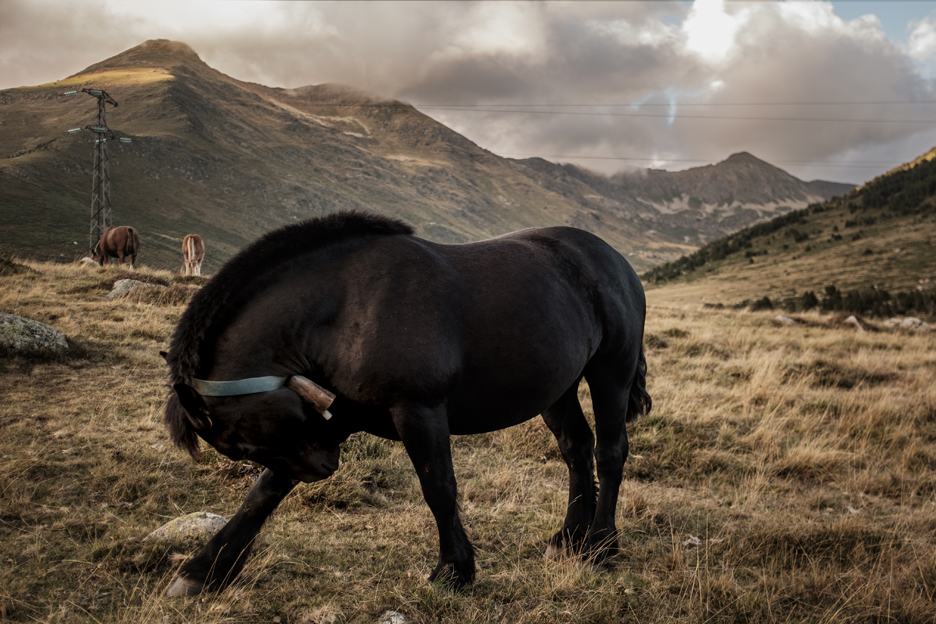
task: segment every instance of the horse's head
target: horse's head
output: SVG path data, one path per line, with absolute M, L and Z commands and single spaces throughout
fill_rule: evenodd
M 263 465 L 277 473 L 288 475 L 305 482 L 317 481 L 332 475 L 338 466 L 339 456 L 338 442 L 330 433 L 327 421 L 322 412 L 330 418 L 325 405 L 311 401 L 309 385 L 329 393 L 305 378 L 301 388 L 290 378 L 288 383 L 274 389 L 246 394 L 203 394 L 190 385 L 180 382 L 173 386 L 188 432 L 172 431 L 174 440 L 197 456 L 197 441 L 192 432 L 212 446 L 220 453 L 233 460 L 247 459 Z M 194 443 L 194 449 L 185 439 L 186 433 Z
M 99 242 L 94 248 L 91 253 L 90 257 L 92 260 L 100 265 L 104 265 L 103 264 L 104 255 L 99 252 L 100 244 Z

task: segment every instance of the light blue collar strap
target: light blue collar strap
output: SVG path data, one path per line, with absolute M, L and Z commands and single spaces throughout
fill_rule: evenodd
M 193 379 L 193 386 L 196 391 L 203 396 L 209 396 L 216 397 L 245 395 L 270 391 L 283 387 L 288 377 L 266 376 L 229 381 L 212 381 Z

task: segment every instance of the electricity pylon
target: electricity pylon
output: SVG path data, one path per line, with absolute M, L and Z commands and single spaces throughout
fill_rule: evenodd
M 92 131 L 96 134 L 92 175 L 92 187 L 91 220 L 89 236 L 89 254 L 93 251 L 103 231 L 113 225 L 112 206 L 110 195 L 109 165 L 106 145 L 108 140 L 118 139 L 117 135 L 108 128 L 106 122 L 106 108 L 108 104 L 114 107 L 119 105 L 107 92 L 100 89 L 85 88 L 81 90 L 98 99 L 98 123 L 86 125 L 85 129 Z M 82 127 L 67 130 L 70 134 L 81 133 Z M 119 142 L 131 143 L 130 137 L 120 137 Z M 68 91 L 63 94 L 69 96 L 77 95 L 78 91 Z

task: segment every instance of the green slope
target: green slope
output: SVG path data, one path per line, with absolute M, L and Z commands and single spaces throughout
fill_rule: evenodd
M 649 287 L 663 289 L 659 297 L 726 305 L 769 298 L 773 304 L 781 303 L 789 309 L 802 306 L 811 292 L 820 304 L 835 308 L 837 300 L 858 297 L 862 302 L 848 306 L 857 312 L 874 313 L 879 299 L 897 299 L 898 292 L 917 298 L 913 311 L 932 315 L 930 301 L 936 281 L 936 161 L 922 157 L 842 196 L 743 230 L 706 245 L 693 253 L 642 274 Z

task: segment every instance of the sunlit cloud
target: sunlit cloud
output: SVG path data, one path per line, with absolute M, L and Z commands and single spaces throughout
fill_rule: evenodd
M 914 25 L 910 34 L 908 42 L 908 53 L 911 58 L 918 62 L 922 63 L 931 60 L 936 54 L 936 23 L 925 17 Z
M 707 61 L 721 61 L 734 47 L 736 32 L 743 27 L 748 15 L 748 10 L 741 10 L 730 14 L 726 12 L 723 0 L 697 0 L 692 4 L 692 9 L 683 24 L 682 29 L 686 36 L 685 46 L 690 51 L 699 55 Z

